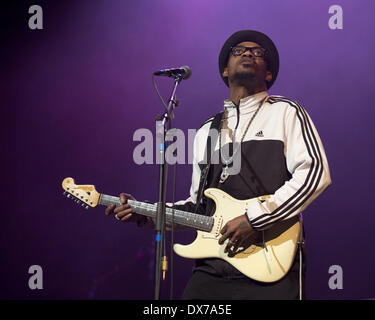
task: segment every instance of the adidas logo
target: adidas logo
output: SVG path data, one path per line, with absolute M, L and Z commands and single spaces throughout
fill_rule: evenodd
M 260 137 L 264 137 L 263 132 L 262 130 L 260 131 L 259 132 L 255 134 L 255 136 Z

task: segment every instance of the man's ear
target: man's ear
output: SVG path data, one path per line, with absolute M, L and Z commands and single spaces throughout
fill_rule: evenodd
M 272 80 L 272 73 L 270 71 L 266 71 L 266 75 L 265 80 L 268 82 Z
M 223 72 L 222 75 L 224 77 L 228 77 L 228 69 L 229 68 L 225 67 Z

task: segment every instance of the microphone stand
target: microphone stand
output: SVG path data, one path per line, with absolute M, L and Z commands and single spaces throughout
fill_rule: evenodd
M 165 224 L 166 194 L 165 186 L 167 182 L 165 178 L 165 171 L 167 164 L 165 162 L 165 147 L 166 141 L 165 139 L 167 130 L 166 129 L 167 122 L 170 130 L 171 126 L 171 121 L 174 117 L 174 113 L 173 111 L 177 104 L 175 98 L 177 87 L 182 79 L 182 75 L 174 75 L 174 85 L 170 99 L 166 110 L 164 114 L 156 118 L 156 135 L 159 142 L 159 153 L 160 157 L 159 162 L 159 191 L 155 227 L 155 289 L 154 294 L 155 300 L 159 300 L 160 296 L 162 265 L 162 247 L 165 240 Z

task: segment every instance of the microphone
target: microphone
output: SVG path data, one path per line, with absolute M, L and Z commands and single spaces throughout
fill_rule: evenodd
M 191 76 L 192 72 L 190 68 L 187 66 L 183 66 L 179 68 L 177 68 L 167 69 L 155 71 L 153 74 L 157 76 L 169 76 L 167 77 L 181 76 L 182 79 L 187 79 Z

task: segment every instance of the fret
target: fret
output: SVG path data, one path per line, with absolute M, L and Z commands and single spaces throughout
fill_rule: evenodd
M 213 224 L 213 218 L 203 215 L 196 214 L 168 207 L 166 207 L 166 220 L 171 223 L 173 217 L 174 223 L 206 231 L 211 231 Z M 157 205 L 149 203 L 141 202 L 133 200 L 128 200 L 128 203 L 135 212 L 142 215 L 154 218 L 156 215 L 157 209 Z M 99 204 L 107 206 L 114 204 L 119 207 L 121 204 L 119 197 L 110 196 L 110 195 L 101 194 L 99 200 Z
M 102 193 L 99 199 L 99 204 L 107 206 L 114 204 L 117 206 L 119 206 L 121 205 L 120 198 L 118 197 L 111 196 L 103 194 Z

